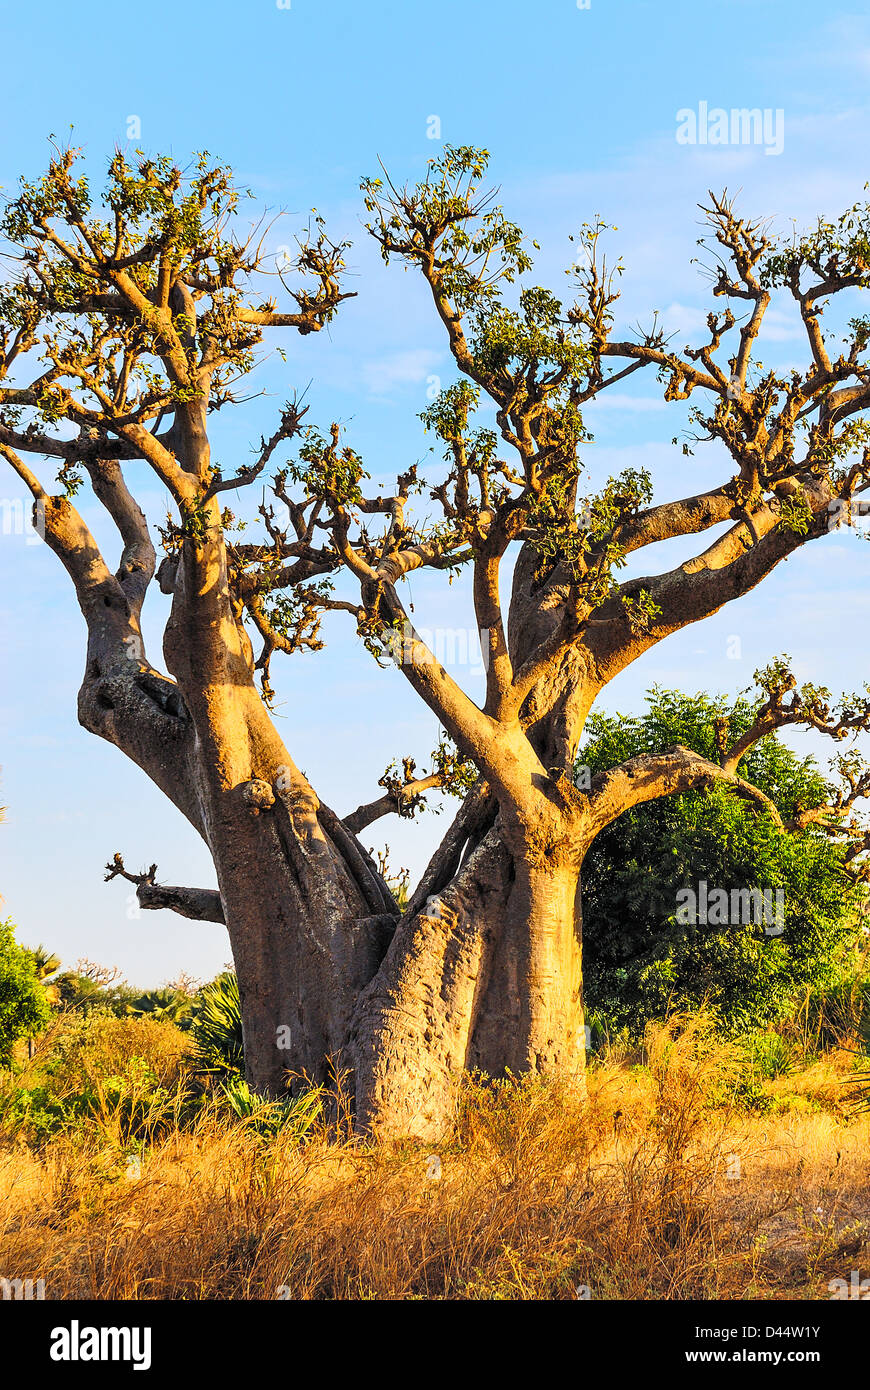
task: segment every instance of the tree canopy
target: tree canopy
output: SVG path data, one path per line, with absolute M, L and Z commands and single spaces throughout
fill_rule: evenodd
M 861 910 L 867 890 L 847 872 L 848 840 L 830 834 L 812 814 L 829 803 L 834 791 L 812 757 L 801 757 L 771 733 L 747 752 L 741 773 L 771 800 L 787 828 L 778 824 L 766 808 L 732 797 L 718 784 L 628 810 L 597 838 L 586 859 L 582 878 L 586 1005 L 611 1023 L 641 1033 L 646 1022 L 679 1009 L 709 1005 L 726 1026 L 749 1028 L 773 1023 L 809 991 L 821 993 L 854 967 L 857 949 L 866 947 Z M 653 688 L 647 710 L 639 717 L 592 713 L 578 764 L 593 773 L 637 754 L 656 753 L 678 741 L 711 758 L 716 755 L 716 722 L 726 718 L 734 734 L 746 732 L 757 714 L 757 701 Z M 676 912 L 680 888 L 697 888 L 701 879 L 711 888 L 783 892 L 782 934 L 766 934 L 762 921 L 683 922 Z

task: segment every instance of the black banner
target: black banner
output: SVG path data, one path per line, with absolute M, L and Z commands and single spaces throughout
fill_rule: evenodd
M 811 1371 L 824 1380 L 864 1362 L 868 1339 L 867 1316 L 843 1303 L 865 1301 L 867 1295 L 859 1289 L 856 1296 L 823 1301 L 705 1302 L 606 1302 L 589 1299 L 551 1303 L 456 1302 L 449 1304 L 267 1302 L 44 1302 L 37 1299 L 0 1300 L 0 1335 L 4 1352 L 25 1352 L 28 1366 L 51 1383 L 99 1378 L 102 1373 L 143 1382 L 150 1376 L 177 1384 L 185 1372 L 226 1376 L 240 1357 L 254 1374 L 268 1373 L 270 1364 L 290 1376 L 303 1369 L 292 1350 L 296 1338 L 303 1361 L 326 1352 L 331 1369 L 340 1364 L 344 1347 L 357 1366 L 366 1343 L 344 1337 L 359 1327 L 383 1371 L 389 1374 L 392 1339 L 402 1331 L 441 1339 L 456 1332 L 471 1337 L 491 1374 L 494 1360 L 515 1356 L 519 1330 L 524 1322 L 560 1336 L 560 1359 L 578 1357 L 578 1375 L 590 1356 L 617 1381 L 626 1375 L 670 1375 L 678 1368 L 701 1382 L 716 1368 L 737 1375 L 745 1368 L 763 1367 L 774 1383 L 796 1371 Z M 526 1359 L 535 1346 L 522 1338 Z M 541 1347 L 542 1369 L 551 1356 Z M 434 1358 L 426 1364 L 434 1376 Z

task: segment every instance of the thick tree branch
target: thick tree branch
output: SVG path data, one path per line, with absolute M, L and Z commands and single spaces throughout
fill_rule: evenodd
M 216 890 L 181 887 L 158 884 L 155 880 L 157 867 L 154 863 L 146 873 L 136 874 L 127 871 L 120 854 L 116 853 L 111 863 L 107 864 L 105 878 L 106 883 L 119 875 L 136 886 L 136 895 L 139 906 L 146 910 L 169 909 L 188 919 L 225 924 L 225 917 L 220 893 Z
M 783 829 L 783 823 L 775 804 L 760 790 L 714 762 L 681 745 L 676 745 L 661 754 L 643 754 L 597 775 L 592 779 L 588 800 L 595 834 L 632 807 L 663 797 L 708 787 L 720 782 L 732 787 L 738 795 L 753 802 L 770 815 L 777 826 Z

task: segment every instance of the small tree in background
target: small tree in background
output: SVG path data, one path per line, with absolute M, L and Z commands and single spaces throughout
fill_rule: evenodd
M 142 993 L 128 984 L 117 966 L 108 966 L 80 957 L 72 969 L 67 970 L 57 976 L 54 981 L 60 1007 L 65 1010 L 75 1010 L 84 1014 L 94 1010 L 111 1012 L 121 1016 L 127 1012 L 128 1005 Z
M 39 978 L 32 954 L 15 940 L 13 923 L 9 920 L 0 923 L 0 1065 L 9 1065 L 15 1044 L 21 1039 L 34 1036 L 44 1030 L 50 1020 L 51 1008 Z
M 834 987 L 854 965 L 856 945 L 865 941 L 859 925 L 865 888 L 854 883 L 848 871 L 850 840 L 841 827 L 835 836 L 821 810 L 831 803 L 832 791 L 814 759 L 797 755 L 770 733 L 747 752 L 741 774 L 770 799 L 782 820 L 727 793 L 721 784 L 637 806 L 604 829 L 586 858 L 583 905 L 586 1003 L 616 1025 L 638 1033 L 651 1018 L 665 1017 L 671 1009 L 710 1004 L 725 1025 L 755 1028 L 781 1019 L 799 995 Z M 655 687 L 643 717 L 594 714 L 587 725 L 589 737 L 579 762 L 591 775 L 635 756 L 659 753 L 676 742 L 715 760 L 718 732 L 727 723 L 732 739 L 741 737 L 754 723 L 759 706 L 748 699 L 690 695 Z M 679 921 L 677 893 L 682 887 L 697 889 L 702 879 L 712 888 L 783 891 L 783 934 L 768 935 L 759 923 L 688 923 Z

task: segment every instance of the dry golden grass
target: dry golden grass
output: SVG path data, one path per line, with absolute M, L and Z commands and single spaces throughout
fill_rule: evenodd
M 829 1298 L 828 1280 L 858 1267 L 870 1213 L 870 1118 L 850 1112 L 844 1083 L 854 1058 L 836 1053 L 802 1072 L 766 1083 L 765 1094 L 778 1111 L 756 1114 L 738 1104 L 742 1060 L 695 1018 L 650 1031 L 643 1054 L 605 1057 L 589 1074 L 588 1099 L 554 1082 L 465 1086 L 454 1140 L 433 1153 L 418 1146 L 373 1147 L 321 1130 L 301 1146 L 285 1133 L 269 1138 L 214 1108 L 203 1109 L 193 1126 L 168 1128 L 145 1146 L 139 1177 L 130 1171 L 118 1125 L 98 1113 L 91 1129 L 54 1138 L 37 1152 L 20 1143 L 0 1148 L 0 1247 L 5 1277 L 44 1277 L 48 1298 L 301 1299 Z

